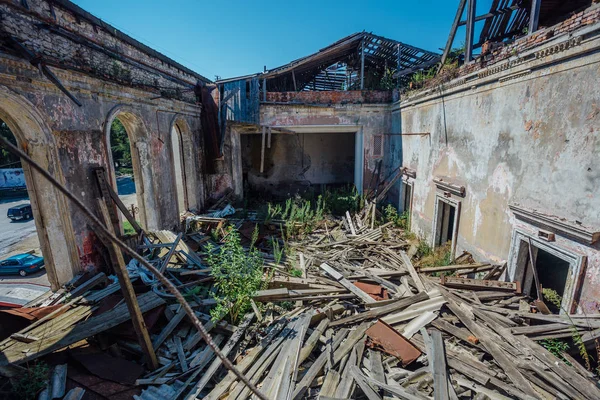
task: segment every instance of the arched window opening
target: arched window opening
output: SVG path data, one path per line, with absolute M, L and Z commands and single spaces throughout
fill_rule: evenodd
M 182 144 L 181 132 L 178 126 L 174 125 L 171 132 L 171 139 L 175 184 L 178 209 L 180 215 L 188 209 L 187 202 L 186 181 L 184 163 L 184 154 Z
M 30 196 L 30 188 L 28 187 L 20 158 L 13 155 L 5 148 L 0 148 L 0 281 L 6 281 L 21 280 L 46 285 L 50 284 L 44 265 L 44 261 Z M 17 139 L 5 122 L 0 119 L 0 135 L 16 146 L 18 145 Z

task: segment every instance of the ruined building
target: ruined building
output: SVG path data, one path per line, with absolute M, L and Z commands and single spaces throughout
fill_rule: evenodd
M 252 190 L 284 196 L 315 186 L 353 184 L 363 192 L 403 171 L 387 200 L 410 215 L 411 230 L 437 247 L 450 241 L 453 254 L 469 251 L 478 259 L 507 263 L 507 279 L 519 281 L 529 294 L 533 277 L 524 271 L 530 243 L 536 253 L 542 281 L 562 294 L 565 310 L 597 310 L 600 296 L 600 172 L 596 161 L 600 153 L 600 5 L 590 1 L 493 2 L 490 12 L 475 16 L 474 1 L 461 1 L 446 49 L 439 54 L 365 32 L 353 34 L 311 55 L 270 70 L 243 77 L 211 81 L 125 35 L 66 0 L 4 0 L 0 2 L 0 115 L 25 149 L 93 209 L 97 190 L 95 168 L 104 167 L 114 184 L 115 176 L 110 154 L 109 131 L 114 117 L 122 122 L 130 139 L 140 222 L 148 229 L 173 229 L 182 210 L 201 210 L 206 201 L 232 190 L 239 199 Z M 56 288 L 81 270 L 105 266 L 101 244 L 78 211 L 41 178 L 24 166 L 41 244 L 51 282 Z M 453 58 L 450 54 L 457 27 L 465 25 L 467 33 L 464 52 Z M 434 68 L 438 75 L 419 82 L 411 77 Z M 474 23 L 484 24 L 475 36 Z M 461 22 L 464 8 L 468 19 Z

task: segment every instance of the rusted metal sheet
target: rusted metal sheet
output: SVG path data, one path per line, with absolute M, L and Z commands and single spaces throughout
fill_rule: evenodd
M 365 332 L 368 338 L 367 345 L 372 348 L 376 348 L 398 358 L 401 362 L 403 367 L 410 364 L 423 353 L 413 345 L 392 327 L 379 319 L 378 321 Z
M 387 289 L 386 289 L 379 285 L 366 283 L 362 282 L 353 282 L 354 285 L 366 293 L 375 300 L 379 301 L 381 300 L 385 300 L 389 299 L 389 295 Z

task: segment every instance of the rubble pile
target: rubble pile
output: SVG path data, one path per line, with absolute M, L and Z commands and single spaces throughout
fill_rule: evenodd
M 500 280 L 506 265 L 475 263 L 467 253 L 456 258 L 453 265 L 419 266 L 417 246 L 392 222 L 378 224 L 373 202 L 359 213 L 335 219 L 325 219 L 314 230 L 289 238 L 278 220 L 257 224 L 255 213 L 245 217 L 188 216 L 186 235 L 163 231 L 141 235 L 137 250 L 178 287 L 225 356 L 270 399 L 431 399 L 599 399 L 598 377 L 567 351 L 549 351 L 541 341 L 577 337 L 584 347 L 600 336 L 600 315 L 551 314 L 540 299 L 534 301 L 521 293 L 518 283 Z M 132 259 L 127 266 L 159 366 L 152 370 L 133 332 L 117 279 L 101 273 L 91 277 L 82 276 L 56 293 L 49 293 L 12 313 L 2 312 L 2 318 L 26 318 L 25 328 L 12 332 L 0 344 L 0 374 L 17 380 L 25 366 L 43 357 L 54 366 L 38 398 L 81 399 L 91 392 L 98 398 L 175 399 L 246 399 L 253 396 L 249 389 L 225 368 L 188 319 L 183 309 L 149 272 Z M 226 314 L 217 319 L 213 310 L 218 301 L 214 274 L 210 266 L 210 254 L 217 254 L 233 232 L 239 232 L 244 253 L 256 252 L 262 258 L 262 286 L 254 293 L 236 322 Z

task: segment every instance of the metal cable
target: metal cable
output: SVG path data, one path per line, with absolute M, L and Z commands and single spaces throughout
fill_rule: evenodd
M 95 216 L 93 212 L 74 195 L 43 168 L 33 160 L 23 151 L 12 144 L 5 138 L 0 135 L 0 143 L 5 146 L 9 152 L 19 157 L 30 165 L 78 207 L 90 220 L 95 228 L 96 228 L 107 238 L 118 245 L 123 251 L 138 261 L 158 278 L 163 285 L 167 287 L 181 305 L 192 322 L 197 329 L 204 340 L 222 362 L 225 367 L 232 372 L 261 400 L 269 400 L 245 375 L 236 368 L 226 356 L 222 353 L 214 342 L 209 334 L 179 290 L 162 274 L 144 258 L 128 246 L 106 228 L 102 222 Z

